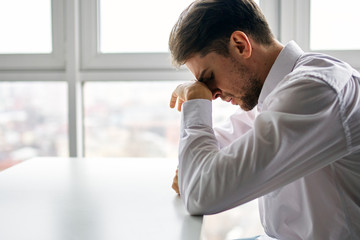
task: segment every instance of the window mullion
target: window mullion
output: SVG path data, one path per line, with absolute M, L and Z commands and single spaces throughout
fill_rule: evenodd
M 82 98 L 82 85 L 80 79 L 80 75 L 79 71 L 80 67 L 79 60 L 79 0 L 66 0 L 66 10 L 67 14 L 66 23 L 66 72 L 66 79 L 68 83 L 68 119 L 69 125 L 68 129 L 69 139 L 69 151 L 70 157 L 83 157 L 83 122 L 82 105 L 83 107 Z
M 297 0 L 280 0 L 280 17 L 281 21 L 280 26 L 280 36 L 279 40 L 284 44 L 292 40 L 295 40 L 296 36 L 296 34 L 295 30 L 296 26 L 295 18 L 296 12 L 295 5 L 296 7 L 295 1 Z
M 304 49 L 302 50 L 309 51 L 310 49 L 310 0 L 300 0 L 302 1 L 297 0 L 296 2 L 295 9 L 296 9 L 295 20 L 296 26 L 295 39 L 299 45 Z
M 309 51 L 310 23 L 310 0 L 280 0 L 280 41 L 284 44 L 292 40 L 296 41 L 305 51 Z
M 264 14 L 272 31 L 273 35 L 274 33 L 275 38 L 279 39 L 280 37 L 280 0 L 260 0 L 260 7 Z

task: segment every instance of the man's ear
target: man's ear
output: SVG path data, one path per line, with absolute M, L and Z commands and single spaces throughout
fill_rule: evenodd
M 235 31 L 231 34 L 230 41 L 230 47 L 233 49 L 245 59 L 251 57 L 252 51 L 252 46 L 250 41 L 248 37 L 244 32 L 240 31 Z

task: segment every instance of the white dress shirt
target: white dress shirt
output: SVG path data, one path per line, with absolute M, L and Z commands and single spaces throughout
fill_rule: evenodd
M 212 108 L 211 101 L 199 99 L 185 102 L 182 107 L 181 136 L 179 150 L 179 184 L 181 196 L 188 211 L 192 214 L 211 214 L 226 210 L 254 199 L 259 198 L 260 217 L 266 234 L 272 238 L 289 240 L 296 239 L 360 239 L 360 74 L 345 63 L 325 55 L 304 52 L 293 42 L 289 42 L 280 53 L 266 79 L 260 95 L 258 107 L 250 112 L 238 111 L 235 115 L 231 116 L 227 124 L 214 130 L 212 126 Z

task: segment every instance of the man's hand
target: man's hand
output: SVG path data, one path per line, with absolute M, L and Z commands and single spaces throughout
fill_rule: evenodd
M 178 168 L 176 171 L 176 174 L 173 180 L 172 188 L 174 189 L 176 193 L 180 195 L 178 183 Z
M 212 93 L 205 84 L 202 83 L 197 81 L 190 81 L 192 82 L 188 82 L 178 85 L 174 91 L 173 91 L 170 102 L 170 107 L 173 108 L 175 107 L 177 100 L 178 102 L 178 111 L 181 111 L 182 104 L 187 101 L 193 99 L 207 99 L 211 101 L 212 99 Z
M 178 103 L 178 111 L 181 111 L 182 104 L 187 101 L 193 99 L 207 99 L 211 101 L 212 99 L 212 93 L 205 84 L 197 81 L 191 81 L 178 85 L 176 88 L 173 92 L 171 97 L 170 104 L 170 108 L 174 108 L 176 104 L 177 101 Z M 178 181 L 178 170 L 176 170 L 176 174 L 173 180 L 172 188 L 174 189 L 177 194 L 180 194 L 179 190 Z

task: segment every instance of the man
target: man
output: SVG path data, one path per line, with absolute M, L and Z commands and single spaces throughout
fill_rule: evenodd
M 174 108 L 178 100 L 178 108 L 182 113 L 178 174 L 180 196 L 190 214 L 211 214 L 226 210 L 259 197 L 259 206 L 262 224 L 267 235 L 276 239 L 360 239 L 360 75 L 347 64 L 329 56 L 312 53 L 304 53 L 293 41 L 284 46 L 275 40 L 262 13 L 252 0 L 204 0 L 194 2 L 181 15 L 170 35 L 169 45 L 174 64 L 178 66 L 185 64 L 197 80 L 179 85 L 172 94 L 170 106 Z M 238 105 L 247 112 L 231 117 L 229 127 L 213 132 L 211 113 L 211 101 L 219 97 L 225 101 Z

